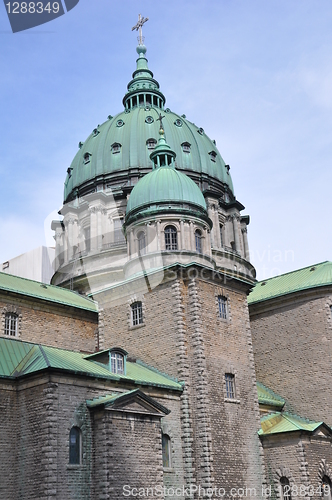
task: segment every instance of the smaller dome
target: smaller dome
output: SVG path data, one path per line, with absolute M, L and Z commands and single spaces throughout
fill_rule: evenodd
M 166 166 L 157 168 L 143 177 L 132 190 L 127 206 L 126 212 L 128 217 L 135 211 L 145 212 L 146 210 L 160 211 L 164 212 L 176 206 L 190 205 L 191 210 L 206 211 L 206 204 L 202 193 L 197 185 L 186 175 L 178 171 L 174 168 Z

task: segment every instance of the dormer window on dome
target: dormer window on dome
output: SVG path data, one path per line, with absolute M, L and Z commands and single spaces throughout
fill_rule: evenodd
M 149 138 L 146 142 L 147 147 L 148 149 L 153 150 L 155 147 L 157 143 L 156 139 L 152 138 Z
M 209 154 L 211 161 L 216 162 L 217 153 L 214 151 L 210 151 Z
M 120 153 L 121 151 L 121 144 L 119 143 L 113 143 L 111 147 L 111 152 L 114 154 Z
M 191 148 L 191 144 L 188 142 L 184 142 L 181 144 L 183 152 L 186 153 L 190 153 Z
M 85 164 L 89 163 L 90 161 L 90 157 L 92 156 L 91 153 L 87 152 L 86 152 L 83 157 L 84 163 Z
M 110 349 L 98 352 L 91 355 L 85 356 L 85 359 L 89 361 L 95 362 L 106 367 L 112 373 L 120 375 L 126 375 L 126 358 L 128 353 L 123 349 L 119 347 L 115 347 Z

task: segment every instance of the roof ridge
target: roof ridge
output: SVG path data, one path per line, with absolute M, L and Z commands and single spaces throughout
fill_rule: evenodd
M 329 263 L 332 264 L 332 261 L 327 261 L 329 260 L 314 264 L 313 264 L 291 271 L 274 276 L 264 279 L 257 281 L 256 285 L 275 279 L 292 274 L 296 273 L 297 272 L 302 271 L 306 269 L 318 266 Z
M 42 345 L 40 344 L 39 343 L 39 348 L 45 361 L 48 368 L 52 367 L 51 366 L 51 363 L 50 363 L 48 358 Z

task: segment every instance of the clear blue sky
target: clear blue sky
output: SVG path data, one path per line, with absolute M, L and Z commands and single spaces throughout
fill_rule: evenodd
M 332 258 L 330 217 L 332 140 L 332 2 L 328 0 L 196 0 L 142 1 L 80 0 L 78 6 L 57 20 L 25 32 L 12 34 L 4 5 L 0 5 L 1 74 L 0 79 L 0 129 L 1 145 L 0 168 L 0 231 L 1 237 L 0 262 L 45 243 L 44 224 L 49 225 L 50 214 L 61 207 L 66 170 L 75 154 L 79 141 L 84 141 L 96 125 L 122 110 L 122 98 L 135 67 L 137 39 L 131 29 L 140 13 L 149 19 L 144 30 L 149 65 L 167 98 L 167 106 L 202 127 L 211 138 L 217 140 L 217 146 L 226 163 L 230 164 L 237 199 L 247 207 L 244 213 L 252 216 L 248 234 L 252 258 L 260 279 Z

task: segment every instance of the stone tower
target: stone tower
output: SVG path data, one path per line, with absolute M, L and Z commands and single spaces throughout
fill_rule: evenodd
M 170 441 L 170 462 L 164 469 L 164 485 L 171 487 L 191 486 L 188 497 L 199 498 L 198 488 L 218 488 L 227 495 L 235 488 L 253 488 L 251 496 L 260 496 L 264 477 L 261 447 L 257 433 L 260 425 L 255 374 L 247 302 L 247 296 L 255 281 L 255 271 L 249 260 L 247 236 L 248 216 L 241 215 L 244 206 L 236 200 L 230 173 L 216 146 L 199 127 L 165 107 L 165 98 L 148 67 L 145 47 L 140 37 L 137 64 L 123 101 L 124 110 L 96 128 L 80 148 L 67 172 L 64 195 L 63 222 L 53 222 L 56 242 L 56 269 L 52 284 L 72 288 L 93 298 L 99 305 L 99 330 L 96 339 L 96 350 L 116 346 L 127 350 L 129 358 L 137 358 L 183 382 L 184 388 L 180 403 L 170 394 L 168 404 L 172 412 L 163 419 L 163 431 Z

